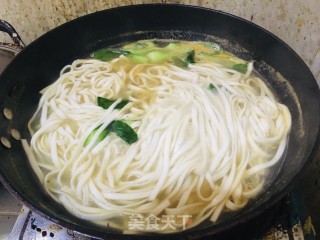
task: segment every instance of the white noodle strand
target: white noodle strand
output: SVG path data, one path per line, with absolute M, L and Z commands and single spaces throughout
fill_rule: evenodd
M 287 136 L 291 126 L 291 116 L 287 107 L 277 102 L 272 93 L 261 79 L 252 76 L 253 66 L 251 62 L 245 75 L 214 63 L 202 63 L 190 65 L 185 69 L 170 65 L 156 65 L 148 64 L 126 65 L 127 61 L 126 57 L 122 56 L 110 62 L 89 59 L 76 61 L 62 69 L 61 75 L 57 81 L 43 90 L 39 106 L 28 125 L 32 138 L 29 146 L 25 139 L 22 142 L 34 170 L 49 194 L 77 216 L 101 224 L 106 224 L 116 218 L 115 225 L 127 230 L 129 214 L 142 214 L 146 217 L 152 214 L 160 218 L 166 214 L 177 216 L 192 214 L 192 224 L 183 227 L 181 219 L 175 223 L 176 229 L 165 229 L 169 231 L 178 231 L 185 227 L 193 227 L 205 220 L 217 221 L 223 211 L 235 211 L 243 207 L 262 190 L 268 168 L 279 162 L 285 150 Z M 138 141 L 130 145 L 111 132 L 101 143 L 95 143 L 100 134 L 114 120 L 127 120 L 138 136 Z M 97 106 L 96 100 L 98 96 L 116 100 L 107 110 Z M 123 98 L 131 101 L 120 110 L 114 108 Z M 85 139 L 95 128 L 97 131 L 88 145 L 84 146 Z M 210 90 L 208 84 L 213 84 L 215 88 Z

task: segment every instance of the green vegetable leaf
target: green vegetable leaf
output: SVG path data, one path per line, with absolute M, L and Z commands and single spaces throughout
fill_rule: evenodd
M 163 51 L 152 51 L 147 54 L 147 56 L 151 62 L 156 63 L 160 63 L 166 61 L 168 58 L 168 54 L 167 52 L 162 50 Z
M 179 58 L 177 57 L 172 57 L 173 64 L 176 66 L 181 67 L 187 67 L 187 63 Z
M 119 120 L 115 120 L 108 126 L 108 130 L 109 128 L 111 132 L 113 132 L 119 137 L 128 143 L 131 144 L 137 141 L 138 139 L 138 137 L 134 130 L 127 124 L 124 122 Z
M 143 55 L 133 54 L 129 53 L 131 54 L 126 55 L 132 62 L 137 63 L 147 63 L 149 62 L 149 58 Z
M 179 42 L 173 42 L 169 43 L 166 47 L 166 48 L 171 50 L 172 49 L 176 49 L 180 47 L 181 45 L 181 43 Z
M 123 100 L 115 106 L 115 109 L 122 109 L 128 102 L 129 104 L 129 100 Z
M 100 124 L 99 126 L 94 129 L 89 135 L 86 139 L 83 145 L 85 147 L 89 144 L 96 133 L 101 126 Z M 110 132 L 108 128 L 105 128 L 99 135 L 96 141 L 96 144 L 100 143 L 103 139 L 105 139 Z
M 100 133 L 96 140 L 95 144 L 99 143 L 106 138 L 108 134 L 112 132 L 129 144 L 131 144 L 137 141 L 138 137 L 136 133 L 125 121 L 115 120 L 114 120 Z M 101 125 L 100 125 L 94 129 L 89 135 L 86 139 L 83 145 L 85 147 L 91 142 L 93 137 L 94 137 Z M 129 120 L 126 121 L 129 123 Z
M 187 65 L 191 63 L 195 63 L 195 51 L 193 50 L 191 50 L 186 53 L 186 57 L 185 57 L 184 61 Z
M 215 90 L 216 88 L 211 82 L 208 87 L 209 90 Z
M 152 41 L 148 40 L 143 40 L 141 41 L 136 42 L 132 43 L 129 43 L 121 48 L 127 51 L 128 51 L 134 55 L 139 55 L 143 56 L 147 54 L 149 52 L 153 50 L 157 49 L 157 45 Z
M 177 56 L 174 56 L 170 59 L 172 59 L 173 64 L 179 67 L 184 67 L 182 68 L 188 67 L 188 64 L 193 63 L 195 63 L 195 54 L 194 50 L 190 50 L 186 52 L 185 51 L 184 56 L 181 57 L 181 58 Z
M 98 96 L 97 98 L 97 102 L 98 106 L 99 106 L 105 109 L 107 109 L 117 100 L 112 100 L 101 97 Z M 123 100 L 115 106 L 115 109 L 121 109 L 128 103 L 130 102 L 127 100 Z
M 247 65 L 245 62 L 244 64 L 240 63 L 238 64 L 236 64 L 232 66 L 232 69 L 244 74 L 247 72 Z
M 130 54 L 130 52 L 126 50 L 118 49 L 109 49 L 105 48 L 107 49 L 101 49 L 93 53 L 93 57 L 100 60 L 105 61 L 109 61 L 118 57 L 121 55 L 125 55 Z

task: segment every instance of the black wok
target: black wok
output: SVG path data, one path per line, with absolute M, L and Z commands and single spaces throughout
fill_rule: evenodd
M 31 139 L 26 126 L 38 103 L 40 97 L 39 90 L 51 83 L 57 78 L 62 67 L 78 58 L 86 57 L 93 51 L 106 46 L 142 39 L 158 38 L 165 39 L 202 40 L 218 42 L 227 50 L 248 60 L 254 61 L 257 70 L 272 88 L 281 101 L 289 107 L 292 115 L 293 121 L 286 154 L 280 163 L 272 169 L 272 174 L 264 192 L 241 211 L 226 217 L 212 226 L 204 226 L 182 233 L 168 235 L 164 238 L 194 238 L 218 233 L 248 220 L 262 212 L 283 197 L 290 189 L 312 158 L 319 143 L 320 103 L 319 88 L 313 76 L 305 64 L 294 51 L 278 38 L 265 30 L 245 20 L 222 12 L 195 7 L 176 5 L 137 5 L 106 10 L 82 17 L 67 23 L 47 33 L 29 45 L 13 60 L 0 77 L 0 98 L 1 112 L 5 108 L 12 109 L 13 117 L 10 121 L 2 113 L 0 117 L 0 137 L 8 139 L 11 144 L 10 148 L 0 144 L 0 170 L 1 180 L 6 187 L 29 207 L 49 219 L 61 225 L 88 235 L 100 238 L 118 238 L 141 239 L 143 236 L 128 236 L 118 233 L 112 229 L 91 224 L 68 213 L 62 206 L 55 202 L 46 194 L 33 173 L 20 143 L 11 136 L 11 129 L 17 129 L 23 138 Z M 162 237 L 158 235 L 153 237 Z

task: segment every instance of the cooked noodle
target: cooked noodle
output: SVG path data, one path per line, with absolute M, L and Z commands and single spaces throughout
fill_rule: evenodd
M 215 63 L 206 62 L 191 64 L 186 69 L 169 64 L 129 64 L 126 57 L 121 56 L 109 62 L 92 59 L 77 60 L 62 70 L 58 80 L 43 90 L 39 106 L 28 126 L 32 136 L 30 147 L 24 144 L 39 177 L 50 196 L 62 204 L 72 213 L 79 217 L 101 224 L 109 224 L 122 229 L 128 229 L 128 216 L 135 214 L 146 216 L 153 214 L 159 218 L 164 215 L 191 215 L 193 220 L 186 228 L 194 227 L 208 218 L 213 222 L 217 221 L 222 212 L 241 209 L 260 192 L 264 184 L 268 168 L 278 162 L 285 149 L 287 137 L 291 124 L 291 118 L 287 107 L 279 103 L 262 80 L 252 75 L 253 67 L 252 63 L 248 64 L 248 71 L 243 74 Z M 97 145 L 95 141 L 106 126 L 116 119 L 126 119 L 137 133 L 138 141 L 130 145 L 111 133 Z M 106 110 L 96 105 L 96 96 L 118 100 Z M 175 229 L 164 229 L 163 231 L 181 231 L 183 223 L 181 219 L 174 222 Z M 98 127 L 98 131 L 90 143 L 84 147 L 84 143 L 88 135 Z M 114 107 L 123 99 L 128 99 L 129 103 L 119 110 Z M 215 89 L 208 89 L 208 84 L 213 84 Z

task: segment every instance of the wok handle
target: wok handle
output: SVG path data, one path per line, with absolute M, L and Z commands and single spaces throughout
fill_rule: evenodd
M 26 46 L 17 32 L 9 23 L 5 21 L 0 19 L 0 31 L 4 32 L 10 35 L 13 41 L 15 46 L 20 49 L 22 49 Z

